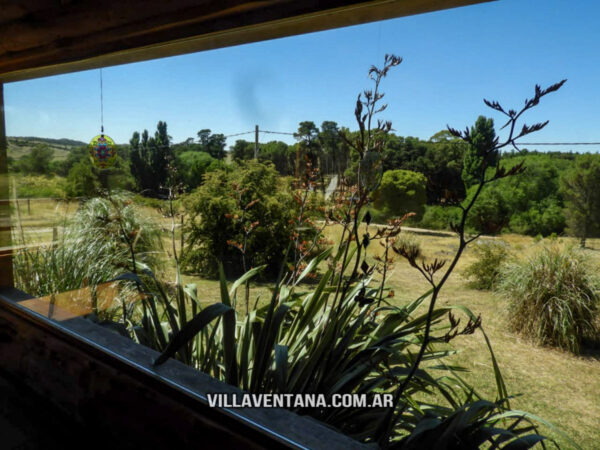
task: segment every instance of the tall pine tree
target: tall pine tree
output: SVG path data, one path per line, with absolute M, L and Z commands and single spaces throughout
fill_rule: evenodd
M 496 138 L 493 119 L 479 116 L 475 124 L 470 130 L 471 142 L 464 155 L 462 178 L 467 189 L 471 186 L 477 184 L 484 174 L 485 169 L 495 166 L 499 159 L 498 151 L 491 150 L 496 146 L 494 142 Z
M 173 156 L 171 146 L 171 139 L 167 131 L 167 122 L 159 121 L 157 125 L 157 129 L 153 137 L 149 137 L 148 131 L 144 130 L 140 137 L 139 132 L 134 132 L 130 141 L 131 153 L 130 151 L 131 172 L 136 181 L 138 189 L 145 194 L 156 196 L 160 193 L 160 188 L 165 185 L 168 174 L 168 165 Z

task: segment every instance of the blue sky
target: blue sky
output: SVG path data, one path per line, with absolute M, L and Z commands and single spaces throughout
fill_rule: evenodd
M 527 118 L 529 122 L 550 119 L 548 128 L 528 139 L 538 142 L 600 141 L 598 110 L 600 103 L 600 28 L 597 23 L 600 12 L 600 2 L 592 0 L 502 0 L 495 2 L 375 23 L 104 69 L 104 130 L 119 143 L 127 142 L 133 131 L 147 129 L 153 132 L 159 119 L 167 121 L 169 133 L 176 142 L 195 135 L 198 130 L 207 128 L 226 135 L 250 130 L 258 123 L 261 129 L 294 132 L 299 121 L 311 120 L 319 125 L 324 120 L 333 120 L 354 130 L 353 110 L 356 95 L 370 85 L 366 75 L 371 64 L 380 64 L 386 52 L 403 56 L 404 62 L 389 74 L 383 85 L 389 107 L 381 117 L 391 120 L 396 133 L 426 139 L 448 124 L 459 129 L 471 125 L 480 113 L 502 120 L 482 103 L 482 98 L 497 99 L 506 107 L 519 108 L 525 97 L 531 96 L 535 83 L 546 86 L 566 77 L 569 81 L 560 91 L 546 98 Z M 65 137 L 87 141 L 100 131 L 99 70 L 94 70 L 4 85 L 8 136 Z M 281 139 L 291 143 L 294 137 L 288 136 Z M 270 140 L 274 136 L 266 135 L 261 140 Z

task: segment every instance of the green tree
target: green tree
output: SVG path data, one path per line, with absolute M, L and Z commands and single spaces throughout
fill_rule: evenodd
M 465 187 L 462 179 L 463 161 L 466 146 L 464 142 L 452 136 L 448 131 L 444 130 L 437 133 L 426 142 L 414 137 L 403 137 L 392 134 L 388 135 L 384 148 L 383 162 L 384 170 L 404 169 L 422 173 L 427 179 L 427 204 L 437 204 L 452 200 L 461 200 L 465 198 Z
M 600 159 L 598 155 L 585 154 L 577 157 L 575 161 L 575 166 L 561 177 L 561 190 L 565 201 L 567 222 L 570 232 L 581 239 L 581 246 L 585 247 L 587 238 L 598 235 L 600 231 L 600 180 Z
M 479 116 L 475 124 L 470 131 L 470 144 L 464 155 L 462 178 L 466 187 L 468 188 L 478 183 L 484 172 L 487 168 L 495 166 L 498 161 L 499 155 L 497 150 L 489 150 L 495 147 L 494 142 L 496 138 L 493 119 Z
M 70 150 L 65 159 L 53 161 L 52 165 L 53 167 L 53 172 L 61 176 L 67 177 L 69 172 L 74 165 L 84 158 L 89 158 L 89 150 L 87 146 L 80 146 Z
M 303 172 L 302 168 L 303 164 L 303 157 L 307 156 L 314 169 L 318 167 L 321 149 L 318 141 L 319 131 L 314 122 L 310 121 L 304 121 L 299 124 L 298 131 L 294 134 L 295 139 L 298 141 L 296 149 L 296 176 L 300 176 Z
M 97 177 L 89 160 L 85 159 L 81 159 L 80 161 L 73 165 L 68 174 L 67 179 L 66 192 L 69 197 L 91 197 L 96 194 L 100 185 Z
M 29 154 L 22 157 L 18 162 L 19 170 L 26 173 L 39 174 L 49 174 L 50 172 L 51 162 L 54 155 L 54 150 L 44 144 L 39 144 L 34 146 Z
M 320 165 L 323 173 L 335 173 L 341 178 L 342 173 L 346 168 L 347 161 L 343 154 L 344 146 L 343 146 L 339 128 L 337 123 L 333 121 L 326 121 L 322 122 L 318 137 L 319 142 L 321 146 L 321 158 Z
M 409 213 L 415 213 L 415 220 L 420 220 L 424 213 L 426 200 L 426 180 L 425 176 L 419 173 L 400 169 L 396 170 L 386 171 L 383 175 L 380 186 L 374 194 L 374 206 L 382 211 L 386 217 L 399 217 Z
M 424 174 L 428 180 L 427 187 L 427 191 L 428 203 L 433 203 L 438 204 L 450 200 L 459 200 L 464 199 L 466 193 L 464 184 L 462 180 L 463 163 L 466 146 L 461 140 L 454 138 L 446 129 L 431 137 L 426 150 L 425 154 L 418 163 L 417 170 Z
M 203 150 L 200 144 L 196 143 L 194 138 L 190 137 L 185 140 L 185 141 L 172 145 L 172 149 L 175 156 L 176 156 L 182 153 L 190 151 L 194 151 L 199 152 Z
M 240 161 L 252 159 L 254 156 L 254 143 L 242 139 L 238 139 L 235 143 L 230 149 L 230 152 L 234 161 Z
M 173 153 L 171 147 L 171 139 L 167 132 L 167 126 L 166 122 L 158 121 L 157 128 L 154 137 L 149 137 L 147 129 L 141 135 L 135 131 L 130 141 L 130 169 L 139 190 L 155 195 L 159 193 L 160 187 L 163 186 L 167 179 L 167 170 L 169 162 L 173 159 Z
M 226 154 L 225 147 L 226 139 L 223 134 L 212 134 L 210 129 L 202 129 L 197 133 L 198 139 L 200 146 L 200 150 L 206 152 L 212 157 L 220 160 L 225 158 Z
M 212 170 L 215 170 L 220 167 L 223 163 L 204 152 L 188 151 L 177 156 L 176 161 L 176 165 L 181 180 L 189 189 L 193 189 L 202 184 L 206 173 Z
M 487 234 L 494 234 L 500 232 L 502 228 L 508 226 L 513 232 L 535 236 L 539 234 L 546 236 L 555 233 L 563 233 L 565 226 L 565 218 L 562 212 L 563 203 L 559 190 L 559 168 L 564 160 L 553 160 L 546 155 L 529 155 L 525 157 L 503 159 L 501 163 L 503 169 L 509 170 L 519 164 L 523 164 L 525 168 L 524 172 L 511 177 L 502 179 L 492 185 L 487 185 L 483 188 L 478 202 L 474 207 L 468 224 L 477 231 Z M 474 190 L 473 186 L 468 192 L 472 195 Z
M 467 221 L 467 225 L 478 232 L 490 235 L 499 233 L 504 227 L 508 225 L 512 211 L 508 202 L 501 189 L 496 188 L 496 186 L 492 186 L 482 189 L 477 202 L 473 205 L 470 216 Z M 467 197 L 463 204 L 468 204 L 471 200 L 477 191 L 477 184 L 469 189 Z
M 285 143 L 280 141 L 271 141 L 264 144 L 260 144 L 259 151 L 259 160 L 263 162 L 271 162 L 282 176 L 293 175 L 294 169 L 294 154 L 289 150 L 293 149 Z
M 422 165 L 420 161 L 425 155 L 427 151 L 427 143 L 411 136 L 405 137 L 389 134 L 385 143 L 383 157 L 384 170 L 394 170 L 401 169 L 415 171 L 420 171 Z

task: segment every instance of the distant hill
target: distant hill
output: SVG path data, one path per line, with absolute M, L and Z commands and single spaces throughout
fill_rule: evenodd
M 70 151 L 75 148 L 87 145 L 87 143 L 80 141 L 66 138 L 56 139 L 37 137 L 7 137 L 8 145 L 8 156 L 16 160 L 21 158 L 29 153 L 34 146 L 42 144 L 42 145 L 46 145 L 54 150 L 54 158 L 60 160 L 65 159 Z
M 13 140 L 16 142 L 34 142 L 45 143 L 51 145 L 74 147 L 84 146 L 88 144 L 82 141 L 65 138 L 56 139 L 39 137 L 8 137 L 9 140 Z

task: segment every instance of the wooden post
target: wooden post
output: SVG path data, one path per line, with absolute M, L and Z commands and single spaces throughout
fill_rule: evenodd
M 181 217 L 181 221 L 180 234 L 181 232 L 180 239 L 180 255 L 182 254 L 184 246 L 184 215 L 182 212 Z
M 31 215 L 30 200 L 30 198 L 27 198 L 27 203 L 28 215 Z
M 0 287 L 12 287 L 14 283 L 13 279 L 11 221 L 9 193 L 8 164 L 6 130 L 5 126 L 3 84 L 0 82 Z
M 257 125 L 255 125 L 255 140 L 254 155 L 254 159 L 258 160 L 259 146 L 259 126 Z

